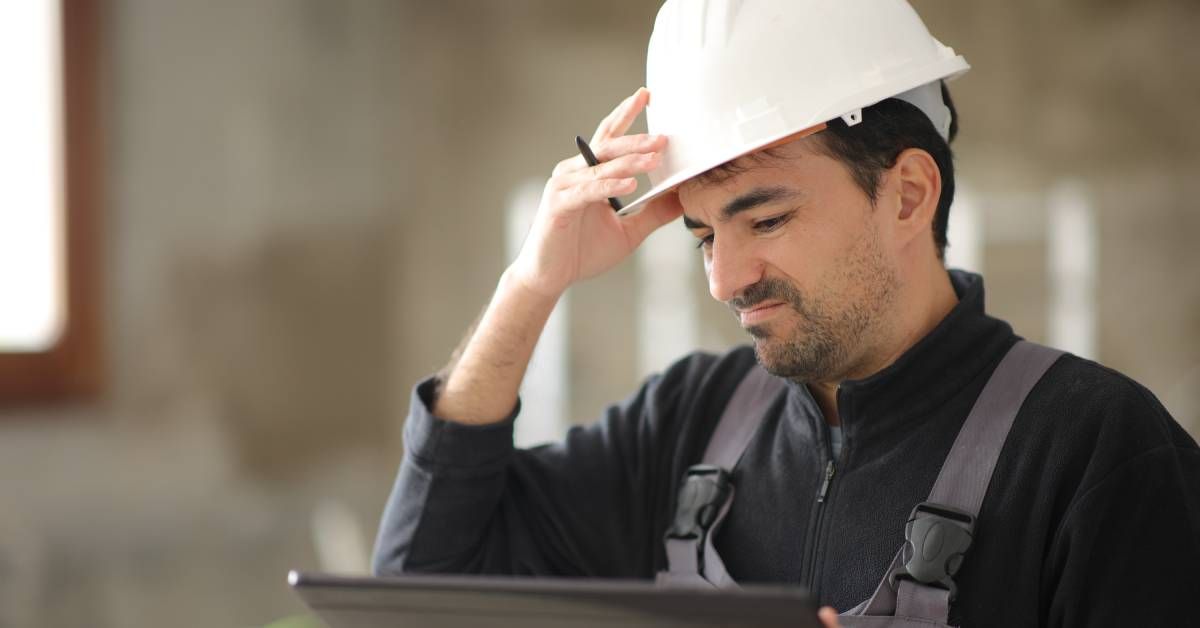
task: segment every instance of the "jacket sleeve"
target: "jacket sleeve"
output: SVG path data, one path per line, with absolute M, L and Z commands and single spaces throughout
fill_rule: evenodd
M 1048 626 L 1074 627 L 1093 626 L 1192 626 L 1196 620 L 1195 602 L 1200 596 L 1200 475 L 1200 448 L 1152 398 L 1149 412 L 1144 404 L 1134 416 L 1142 423 L 1161 426 L 1159 444 L 1132 453 L 1118 464 L 1093 470 L 1095 481 L 1082 485 L 1048 550 L 1045 583 L 1052 587 L 1042 602 Z
M 653 573 L 655 542 L 662 534 L 652 529 L 654 503 L 664 497 L 656 493 L 654 476 L 665 472 L 661 461 L 670 457 L 671 432 L 677 428 L 678 403 L 693 357 L 646 381 L 631 398 L 608 408 L 600 420 L 589 426 L 572 428 L 563 442 L 525 450 L 513 448 L 513 425 L 520 403 L 507 420 L 493 425 L 471 426 L 443 420 L 430 413 L 434 381 L 428 379 L 415 387 L 405 431 L 406 451 L 378 533 L 372 565 L 377 575 L 419 572 L 536 575 L 576 575 L 598 577 L 650 577 Z

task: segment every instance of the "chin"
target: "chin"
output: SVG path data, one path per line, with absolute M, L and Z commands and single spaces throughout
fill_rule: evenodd
M 756 360 L 763 368 L 773 375 L 795 381 L 824 381 L 832 373 L 838 372 L 840 350 L 834 344 L 822 341 L 826 339 L 819 335 L 806 335 L 802 337 L 787 337 L 771 334 L 764 334 L 754 337 L 753 344 Z
M 777 371 L 781 368 L 783 360 L 779 353 L 778 339 L 768 336 L 755 336 L 753 340 L 753 346 L 757 362 L 765 369 L 773 374 L 780 375 Z
M 771 359 L 771 355 L 764 355 L 756 346 L 755 355 L 757 363 L 765 370 L 772 375 L 786 379 L 796 379 L 797 374 L 788 369 L 787 365 L 776 359 Z

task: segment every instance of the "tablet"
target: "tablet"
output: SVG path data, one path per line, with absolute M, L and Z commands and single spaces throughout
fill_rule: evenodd
M 626 628 L 769 627 L 820 628 L 815 606 L 805 591 L 796 587 L 752 586 L 729 590 L 657 587 L 651 581 L 554 578 L 455 576 L 411 576 L 379 578 L 337 576 L 291 571 L 288 582 L 310 608 L 332 628 L 476 628 L 482 626 L 541 628 L 621 627 Z

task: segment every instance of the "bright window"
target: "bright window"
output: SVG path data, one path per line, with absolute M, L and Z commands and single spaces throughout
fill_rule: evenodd
M 0 210 L 0 352 L 34 352 L 47 350 L 55 344 L 64 328 L 62 169 L 60 17 L 58 3 L 51 0 L 22 0 L 18 2 L 0 2 L 0 77 L 4 77 L 0 105 Z

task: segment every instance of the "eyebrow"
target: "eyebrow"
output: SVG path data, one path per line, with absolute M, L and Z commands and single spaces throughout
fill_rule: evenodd
M 738 214 L 764 205 L 774 203 L 793 198 L 802 194 L 799 190 L 782 186 L 756 188 L 732 200 L 721 209 L 719 220 L 724 223 Z M 708 225 L 685 214 L 683 218 L 684 226 L 690 230 L 710 227 Z

